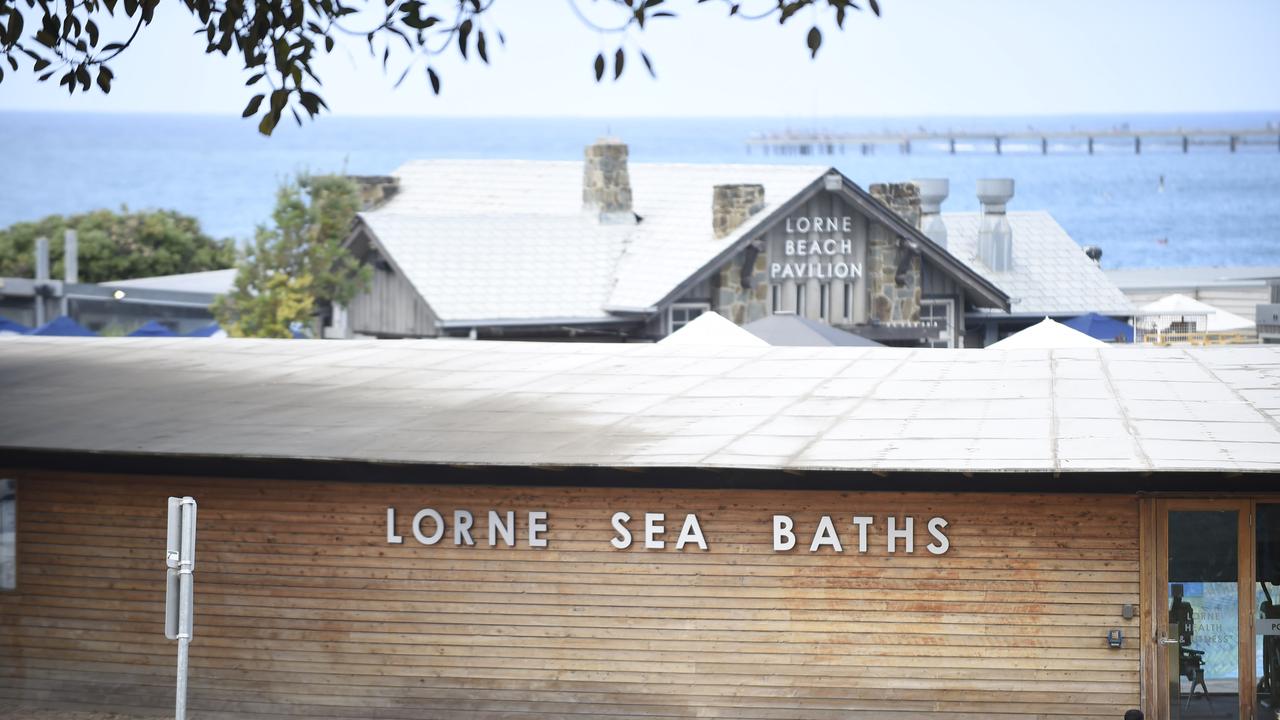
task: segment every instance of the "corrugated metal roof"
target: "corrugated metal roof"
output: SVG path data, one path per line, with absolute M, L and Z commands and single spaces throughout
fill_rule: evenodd
M 710 165 L 631 163 L 629 169 L 635 211 L 643 220 L 635 225 L 603 224 L 582 209 L 582 162 L 550 161 L 430 160 L 410 162 L 396 171 L 402 189 L 386 206 L 360 215 L 408 279 L 443 320 L 561 318 L 606 318 L 607 310 L 644 311 L 658 304 L 667 294 L 733 244 L 751 224 L 718 241 L 712 233 L 712 189 L 716 184 L 763 183 L 767 205 L 754 217 L 762 218 L 830 170 L 824 166 Z
M 513 343 L 461 341 L 307 341 L 17 337 L 0 339 L 0 448 L 498 465 L 689 466 L 822 470 L 1051 471 L 1280 471 L 1280 347 L 1164 348 L 1125 347 L 1021 351 L 870 348 L 716 348 L 676 345 Z
M 1123 290 L 1129 291 L 1193 288 L 1266 287 L 1268 278 L 1280 278 L 1280 266 L 1238 266 L 1234 267 L 1173 267 L 1108 269 L 1103 271 L 1111 281 Z
M 1085 253 L 1048 212 L 1041 211 L 1007 212 L 1013 235 L 1013 265 L 1010 270 L 998 272 L 987 268 L 977 257 L 977 239 L 981 213 L 942 213 L 948 236 L 947 249 L 1010 296 L 1010 313 L 1016 315 L 1077 315 L 1092 312 L 1107 315 L 1131 315 L 1135 309 L 1132 303 Z

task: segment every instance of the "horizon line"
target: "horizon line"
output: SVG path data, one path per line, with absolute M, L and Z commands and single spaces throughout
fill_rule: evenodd
M 1129 117 L 1149 117 L 1179 115 L 1256 115 L 1275 114 L 1280 120 L 1280 107 L 1269 109 L 1207 110 L 1113 111 L 953 114 L 822 114 L 800 115 L 767 114 L 755 115 L 738 114 L 726 115 L 703 114 L 693 115 L 627 114 L 604 115 L 588 114 L 537 114 L 515 115 L 505 114 L 471 115 L 396 113 L 379 114 L 363 113 L 330 113 L 312 118 L 309 123 L 324 119 L 405 119 L 428 120 L 723 120 L 880 120 L 1034 118 Z M 242 118 L 234 113 L 204 112 L 100 109 L 0 108 L 0 114 L 101 115 L 136 115 L 166 117 Z

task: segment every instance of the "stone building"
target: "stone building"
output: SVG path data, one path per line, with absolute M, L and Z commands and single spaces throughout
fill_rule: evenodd
M 976 253 L 956 253 L 945 243 L 952 216 L 938 216 L 937 207 L 947 193 L 932 182 L 873 185 L 868 192 L 831 167 L 630 163 L 625 143 L 604 138 L 586 149 L 583 162 L 435 160 L 410 162 L 395 173 L 399 188 L 384 204 L 360 214 L 348 245 L 375 270 L 372 286 L 347 309 L 348 332 L 352 335 L 382 337 L 469 336 L 483 338 L 649 341 L 663 337 L 709 309 L 741 325 L 775 313 L 795 313 L 893 346 L 978 346 L 1017 329 L 1042 308 L 1021 306 L 1005 285 L 1020 271 L 1042 284 L 1039 242 L 1012 250 L 1013 262 L 993 269 Z M 994 203 L 970 234 L 966 217 L 956 220 L 958 237 L 1003 231 L 1005 259 L 1009 260 L 1009 223 Z M 1077 246 L 1071 271 L 1091 276 L 1047 286 L 1065 294 L 1108 281 Z M 1068 301 L 1082 312 L 1127 313 L 1131 308 L 1117 290 L 1119 304 Z

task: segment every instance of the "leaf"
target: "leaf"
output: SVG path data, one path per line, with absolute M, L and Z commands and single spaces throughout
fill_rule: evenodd
M 41 71 L 50 66 L 51 63 L 48 60 L 42 59 L 35 63 L 33 70 L 35 72 Z
M 21 39 L 24 23 L 23 15 L 15 8 L 9 13 L 9 24 L 7 30 L 7 34 L 4 40 L 6 45 L 14 45 Z
M 85 28 L 89 36 L 89 45 L 96 47 L 98 42 L 99 34 L 97 26 L 92 20 L 86 20 Z
M 271 135 L 278 121 L 278 116 L 271 113 L 266 113 L 259 124 L 258 129 L 261 134 L 267 136 Z
M 651 77 L 656 79 L 656 73 L 650 60 L 650 59 L 645 52 L 641 51 L 641 57 L 644 64 Z
M 113 74 L 111 70 L 105 66 L 100 66 L 97 78 L 97 84 L 104 94 L 110 93 L 110 83 L 113 78 Z
M 458 29 L 458 43 L 461 55 L 465 60 L 467 57 L 467 41 L 473 26 L 472 22 L 469 18 L 461 24 Z
M 811 52 L 811 59 L 816 57 L 816 55 L 821 45 L 822 37 L 820 30 L 815 26 L 810 29 L 810 30 L 807 36 L 807 44 Z
M 594 62 L 594 66 L 596 81 L 598 82 L 602 79 L 605 69 L 605 60 L 603 54 L 599 53 Z
M 879 4 L 877 0 L 868 0 L 870 7 L 872 11 L 877 17 L 881 17 L 881 12 Z
M 327 105 L 320 96 L 308 91 L 301 91 L 299 101 L 307 110 L 310 116 L 314 116 L 319 114 L 321 108 L 327 109 Z
M 482 61 L 487 65 L 489 62 L 486 46 L 486 39 L 483 31 L 479 31 L 477 34 L 477 52 Z
M 246 86 L 250 86 L 257 83 L 265 77 L 265 73 L 257 73 L 248 79 L 245 84 Z
M 269 102 L 270 114 L 275 116 L 277 120 L 288 102 L 289 95 L 289 91 L 284 89 L 278 89 L 271 92 Z
M 393 87 L 398 88 L 403 82 L 412 68 L 412 65 L 408 65 L 396 81 Z
M 324 40 L 326 52 L 332 52 L 335 42 L 333 38 L 327 35 Z
M 264 98 L 264 94 L 257 94 L 251 98 L 242 113 L 242 118 L 247 118 L 256 114 Z
M 82 90 L 87 91 L 92 84 L 92 79 L 85 65 L 80 65 L 76 71 L 76 77 L 82 86 Z
M 431 67 L 427 67 L 427 72 L 434 94 L 439 96 L 440 90 L 440 79 L 436 72 Z
M 619 79 L 623 71 L 625 62 L 625 55 L 624 51 L 621 47 L 615 52 L 614 63 L 614 79 L 615 81 Z

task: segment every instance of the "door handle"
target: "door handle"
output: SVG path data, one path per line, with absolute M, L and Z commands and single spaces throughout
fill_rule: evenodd
M 1180 644 L 1180 640 L 1173 638 L 1161 638 L 1157 641 L 1162 645 L 1176 645 Z

